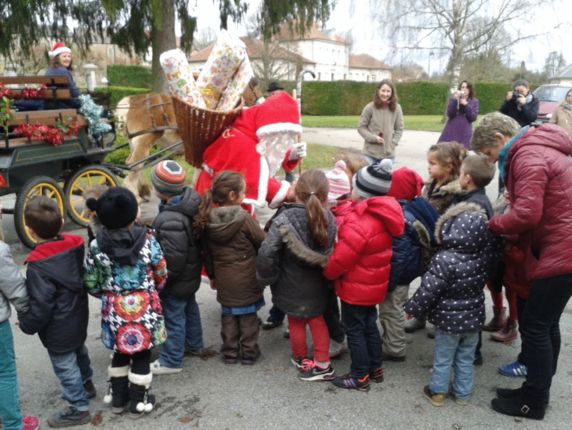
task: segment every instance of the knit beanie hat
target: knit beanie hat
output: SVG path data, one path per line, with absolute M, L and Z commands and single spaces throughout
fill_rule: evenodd
M 350 193 L 351 189 L 349 179 L 347 172 L 347 168 L 346 163 L 342 160 L 338 160 L 335 164 L 334 168 L 326 173 L 327 178 L 329 183 L 328 202 L 333 203 L 339 198 L 345 195 Z
M 137 201 L 132 192 L 125 188 L 119 187 L 114 187 L 105 192 L 99 199 L 90 198 L 85 202 L 88 208 L 95 211 L 101 224 L 110 230 L 125 227 L 135 221 L 138 213 L 138 206 Z
M 180 164 L 172 160 L 165 160 L 157 164 L 153 170 L 151 177 L 152 184 L 157 192 L 170 196 L 174 196 L 182 193 L 185 187 L 186 172 L 185 171 Z
M 386 195 L 391 187 L 393 161 L 390 159 L 384 159 L 379 162 L 361 168 L 353 178 L 354 183 L 354 187 L 358 195 L 362 198 L 367 198 Z
M 65 46 L 65 44 L 61 42 L 56 42 L 48 53 L 50 59 L 51 58 L 52 59 L 63 53 L 70 53 L 71 55 L 71 49 Z
M 411 201 L 416 197 L 420 196 L 423 184 L 423 181 L 420 175 L 412 169 L 406 167 L 402 167 L 393 172 L 391 186 L 387 195 L 395 198 L 398 200 L 404 200 Z

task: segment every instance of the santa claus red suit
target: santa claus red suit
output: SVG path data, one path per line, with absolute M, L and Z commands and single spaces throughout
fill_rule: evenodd
M 223 170 L 232 170 L 242 174 L 246 182 L 246 191 L 244 204 L 262 207 L 267 203 L 273 208 L 279 206 L 286 197 L 290 184 L 274 177 L 280 166 L 286 171 L 292 171 L 305 153 L 305 144 L 298 144 L 302 131 L 299 112 L 296 101 L 285 92 L 281 91 L 274 94 L 259 105 L 244 109 L 232 126 L 224 131 L 204 152 L 202 168 L 195 186 L 197 192 L 201 195 L 209 189 L 215 176 Z

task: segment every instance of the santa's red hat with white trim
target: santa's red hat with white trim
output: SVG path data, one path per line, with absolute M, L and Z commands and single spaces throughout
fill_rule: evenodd
M 71 49 L 65 46 L 65 44 L 61 42 L 56 42 L 48 53 L 49 57 L 53 59 L 54 58 L 63 53 L 70 53 L 71 55 Z
M 280 91 L 265 100 L 265 102 L 258 106 L 254 120 L 257 137 L 260 139 L 269 135 L 277 133 L 291 132 L 297 134 L 302 134 L 302 129 L 300 122 L 300 116 L 296 102 L 286 91 Z

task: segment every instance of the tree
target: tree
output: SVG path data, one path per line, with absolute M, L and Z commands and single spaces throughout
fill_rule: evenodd
M 384 26 L 396 47 L 402 44 L 398 49 L 443 49 L 449 53 L 447 70 L 451 86 L 456 86 L 459 80 L 460 71 L 465 58 L 478 53 L 485 48 L 502 50 L 527 37 L 519 34 L 511 38 L 504 32 L 505 38 L 501 39 L 497 37 L 507 23 L 514 21 L 528 22 L 534 2 L 527 0 L 497 0 L 494 4 L 489 0 L 371 0 L 375 7 L 386 12 L 378 18 L 380 26 Z M 494 49 L 491 45 L 494 40 L 497 45 Z
M 545 63 L 543 70 L 547 77 L 549 78 L 554 76 L 566 66 L 566 62 L 564 58 L 562 53 L 558 53 L 557 51 L 551 51 L 546 58 Z
M 190 51 L 198 17 L 189 13 L 189 0 L 28 0 L 24 1 L 0 0 L 0 54 L 13 59 L 15 51 L 21 56 L 27 56 L 34 46 L 48 39 L 55 39 L 69 42 L 73 40 L 81 50 L 87 50 L 91 44 L 106 37 L 130 53 L 144 55 L 152 48 L 153 90 L 162 91 L 164 79 L 158 60 L 161 53 L 176 46 L 175 31 L 175 15 L 180 22 L 182 31 L 180 46 L 186 53 Z M 277 31 L 281 23 L 298 18 L 295 25 L 304 31 L 317 19 L 328 19 L 331 0 L 265 0 L 262 4 L 259 14 L 264 34 L 269 36 Z M 221 28 L 226 28 L 230 20 L 241 21 L 248 8 L 247 0 L 212 0 L 213 6 L 218 6 Z

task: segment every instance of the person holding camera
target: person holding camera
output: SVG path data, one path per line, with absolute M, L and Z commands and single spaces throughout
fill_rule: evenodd
M 505 103 L 500 107 L 500 112 L 515 119 L 519 123 L 521 127 L 528 125 L 536 121 L 539 107 L 539 101 L 537 97 L 529 91 L 529 83 L 523 79 L 519 79 L 514 83 L 512 91 L 507 92 Z
M 448 103 L 447 112 L 448 119 L 446 124 L 438 141 L 439 142 L 455 141 L 463 145 L 467 150 L 470 149 L 470 145 L 472 134 L 472 123 L 476 120 L 479 110 L 479 101 L 475 97 L 474 89 L 471 83 L 465 80 L 460 83 L 457 90 L 453 91 Z
M 404 126 L 402 109 L 398 102 L 395 87 L 390 80 L 382 80 L 379 84 L 374 95 L 373 101 L 367 104 L 363 110 L 360 119 L 358 127 L 358 132 L 364 139 L 364 146 L 362 152 L 364 156 L 370 164 L 377 162 L 385 158 L 395 159 L 395 149 L 399 142 L 403 133 Z

